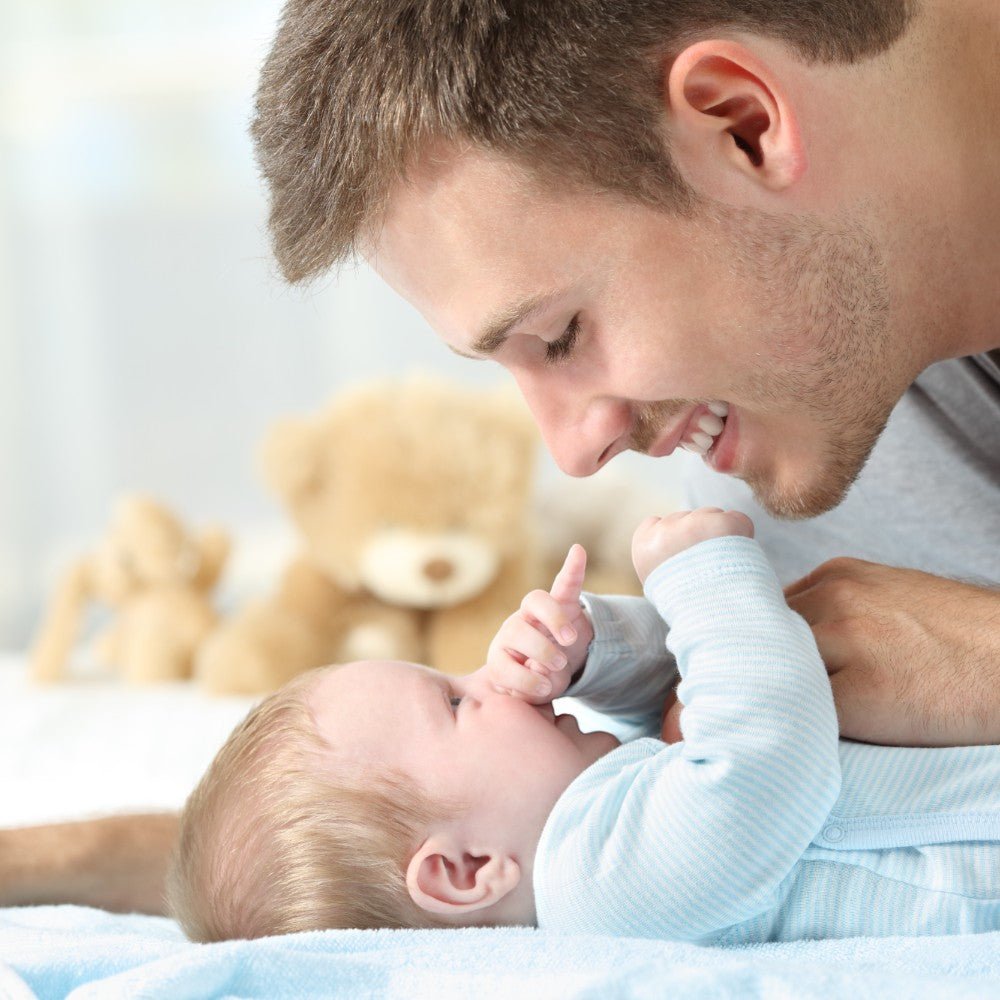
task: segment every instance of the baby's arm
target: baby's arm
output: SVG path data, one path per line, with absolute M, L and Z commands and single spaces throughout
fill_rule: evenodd
M 580 545 L 573 545 L 549 592 L 538 589 L 527 594 L 517 611 L 505 620 L 489 647 L 486 665 L 469 678 L 470 683 L 485 683 L 535 704 L 547 703 L 565 693 L 579 698 L 594 708 L 632 723 L 648 722 L 647 728 L 658 726 L 665 697 L 676 682 L 676 668 L 665 646 L 666 626 L 654 607 L 643 597 L 583 594 L 586 554 Z M 567 626 L 571 630 L 564 636 L 559 634 Z
M 588 769 L 565 793 L 546 827 L 538 853 L 545 861 L 536 881 L 539 924 L 581 931 L 703 939 L 762 912 L 777 900 L 777 890 L 822 825 L 840 790 L 836 718 L 827 677 L 808 626 L 786 606 L 779 584 L 758 545 L 748 537 L 713 537 L 673 556 L 649 574 L 644 588 L 671 628 L 667 641 L 681 668 L 684 742 L 669 746 L 657 740 L 638 740 L 620 747 Z
M 676 665 L 666 646 L 667 626 L 653 605 L 644 598 L 585 594 L 580 598 L 593 625 L 593 638 L 579 672 L 565 693 L 647 735 L 660 734 L 665 705 L 677 699 L 673 693 L 677 678 Z M 633 557 L 640 580 L 644 581 L 650 570 L 673 554 L 704 539 L 731 534 L 753 535 L 753 526 L 745 514 L 714 509 L 674 513 L 665 518 L 648 517 L 635 532 Z M 677 739 L 675 708 L 664 738 Z

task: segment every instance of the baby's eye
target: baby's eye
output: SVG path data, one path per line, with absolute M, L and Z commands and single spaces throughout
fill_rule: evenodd
M 462 696 L 455 695 L 450 697 L 450 704 L 453 710 L 457 710 L 458 707 L 463 700 Z

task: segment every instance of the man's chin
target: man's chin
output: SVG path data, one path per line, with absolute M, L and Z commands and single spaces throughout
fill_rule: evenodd
M 814 482 L 801 479 L 791 479 L 777 483 L 762 476 L 751 475 L 744 477 L 758 504 L 773 517 L 785 520 L 804 520 L 814 518 L 835 508 L 842 503 L 857 476 L 857 472 L 845 473 L 841 470 L 839 475 L 829 474 Z

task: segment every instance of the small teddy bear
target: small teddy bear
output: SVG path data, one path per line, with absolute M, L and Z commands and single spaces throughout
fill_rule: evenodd
M 61 578 L 30 653 L 30 674 L 35 681 L 50 682 L 62 679 L 87 606 L 97 600 L 116 612 L 111 624 L 94 642 L 96 661 L 117 668 L 124 679 L 135 683 L 190 678 L 197 648 L 218 623 L 210 597 L 228 556 L 229 538 L 221 529 L 209 528 L 195 536 L 167 507 L 146 496 L 128 496 L 118 502 L 106 535 L 94 550 L 73 562 Z
M 265 477 L 299 530 L 303 546 L 273 595 L 244 609 L 213 634 L 200 653 L 196 671 L 210 691 L 255 693 L 271 690 L 301 671 L 326 663 L 369 658 L 394 658 L 418 661 L 458 675 L 480 667 L 494 632 L 530 588 L 546 584 L 531 526 L 531 500 L 538 449 L 537 432 L 516 394 L 507 388 L 483 392 L 424 375 L 366 383 L 341 393 L 322 413 L 276 424 L 262 448 Z

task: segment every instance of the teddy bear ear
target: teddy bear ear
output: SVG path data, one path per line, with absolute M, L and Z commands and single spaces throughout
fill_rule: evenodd
M 303 419 L 285 419 L 274 424 L 265 435 L 260 451 L 260 462 L 266 483 L 282 498 L 292 500 L 316 489 L 321 485 L 324 477 L 322 439 L 322 433 L 314 422 Z

